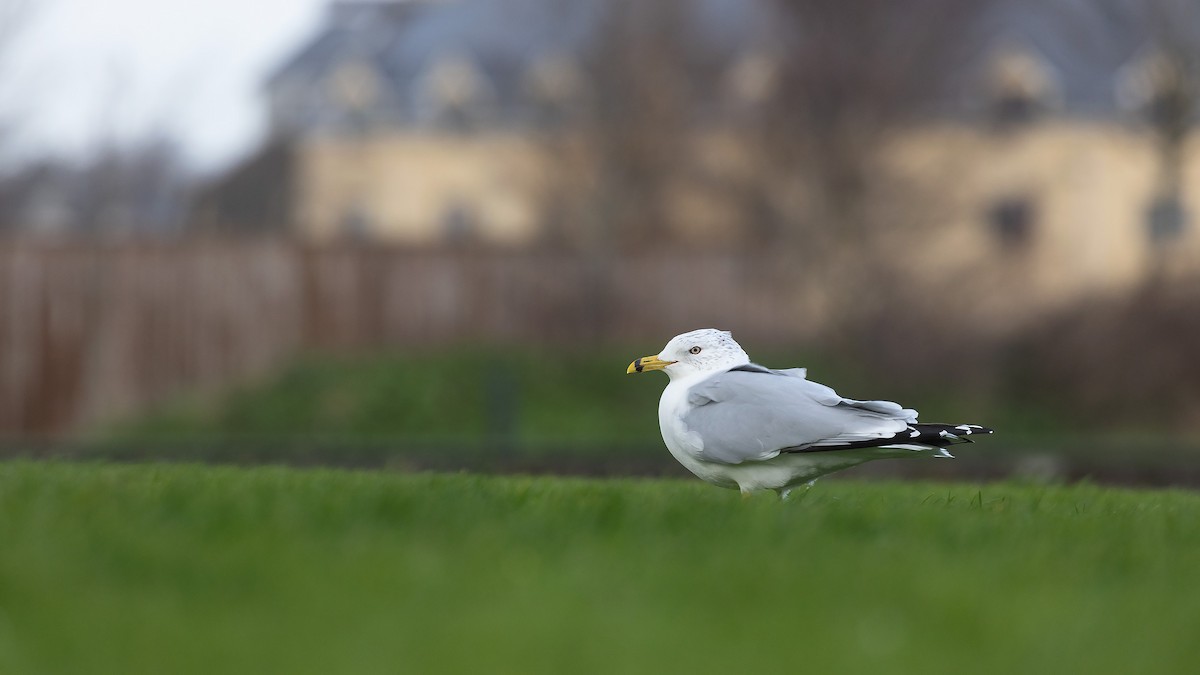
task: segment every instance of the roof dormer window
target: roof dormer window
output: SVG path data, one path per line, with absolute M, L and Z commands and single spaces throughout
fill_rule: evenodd
M 1057 106 L 1060 98 L 1060 91 L 1057 79 L 1048 65 L 1036 52 L 1024 46 L 1010 45 L 997 49 L 990 60 L 986 83 L 990 117 L 996 122 L 1004 126 L 1020 125 L 1031 122 L 1040 114 Z
M 583 75 L 572 60 L 564 56 L 542 58 L 535 62 L 524 75 L 523 88 L 530 103 L 534 107 L 538 122 L 547 123 L 561 122 L 582 105 L 585 91 Z
M 419 91 L 417 97 L 420 118 L 436 125 L 461 130 L 469 129 L 486 116 L 489 107 L 495 97 L 493 89 L 487 79 L 471 59 L 461 55 L 446 56 L 433 64 L 418 82 Z
M 372 107 L 378 99 L 380 86 L 374 69 L 364 62 L 348 62 L 338 67 L 329 79 L 330 92 L 334 100 L 343 107 L 350 110 L 361 111 Z

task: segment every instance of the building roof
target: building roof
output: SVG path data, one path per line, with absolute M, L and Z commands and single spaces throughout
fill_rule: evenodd
M 353 127 L 357 124 L 417 124 L 427 122 L 439 92 L 464 87 L 474 93 L 490 124 L 509 124 L 526 119 L 528 88 L 522 82 L 538 63 L 553 60 L 574 62 L 586 74 L 588 47 L 605 28 L 606 12 L 617 0 L 411 0 L 380 2 L 341 0 L 331 5 L 324 27 L 267 78 L 266 89 L 272 100 L 272 117 L 276 131 L 309 133 Z M 969 113 L 987 104 L 990 74 L 999 55 L 1020 52 L 1026 66 L 1013 72 L 1037 72 L 1052 90 L 1057 113 L 1092 117 L 1120 115 L 1115 86 L 1122 68 L 1152 41 L 1151 20 L 1136 0 L 999 0 L 984 3 L 971 30 L 969 55 L 959 64 L 946 64 L 951 71 L 944 100 L 931 102 L 938 109 Z M 770 0 L 681 0 L 690 23 L 685 29 L 703 42 L 707 50 L 731 65 L 742 54 L 771 50 Z M 328 84 L 331 78 L 350 65 L 373 77 L 370 100 L 349 113 Z M 441 77 L 458 80 L 440 84 Z

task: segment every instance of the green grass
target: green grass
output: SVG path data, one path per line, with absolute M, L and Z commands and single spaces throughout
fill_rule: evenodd
M 375 440 L 397 438 L 466 441 L 494 440 L 498 435 L 519 442 L 578 440 L 627 442 L 658 438 L 656 405 L 666 378 L 652 382 L 625 376 L 625 366 L 633 359 L 620 350 L 602 355 L 562 352 L 549 355 L 526 350 L 457 350 L 341 358 L 331 357 L 303 359 L 264 381 L 249 384 L 217 397 L 170 401 L 151 414 L 131 419 L 104 431 L 113 440 L 155 440 L 245 437 L 316 437 L 346 440 Z
M 768 494 L 743 502 L 737 494 L 692 481 L 612 481 L 143 465 L 4 463 L 0 465 L 0 673 L 665 673 L 669 672 L 1060 673 L 1185 673 L 1200 663 L 1200 494 L 1117 490 L 1093 486 L 947 485 L 824 481 L 802 500 L 781 504 Z

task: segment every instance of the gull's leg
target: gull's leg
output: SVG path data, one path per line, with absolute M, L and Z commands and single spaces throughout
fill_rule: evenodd
M 781 501 L 787 500 L 794 488 L 790 487 L 777 489 L 776 491 L 779 495 Z M 806 496 L 813 486 L 817 479 L 813 479 L 805 484 L 800 496 L 802 497 Z
M 751 496 L 751 491 L 743 486 L 739 485 L 741 496 L 743 502 L 747 501 Z
M 806 483 L 803 489 L 802 497 L 807 497 L 807 496 L 817 481 L 818 480 L 814 478 Z

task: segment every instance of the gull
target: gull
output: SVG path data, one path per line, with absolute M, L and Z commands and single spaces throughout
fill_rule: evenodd
M 831 388 L 807 379 L 806 368 L 775 370 L 755 364 L 727 330 L 701 329 L 675 336 L 658 354 L 637 359 L 628 366 L 627 373 L 662 370 L 671 378 L 659 402 L 659 422 L 663 440 L 674 458 L 696 476 L 717 486 L 738 489 L 745 495 L 756 490 L 775 490 L 783 500 L 797 485 L 811 486 L 818 477 L 876 459 L 911 456 L 952 457 L 945 447 L 971 441 L 970 435 L 992 433 L 991 429 L 972 424 L 918 424 L 917 412 L 890 401 L 846 399 Z

